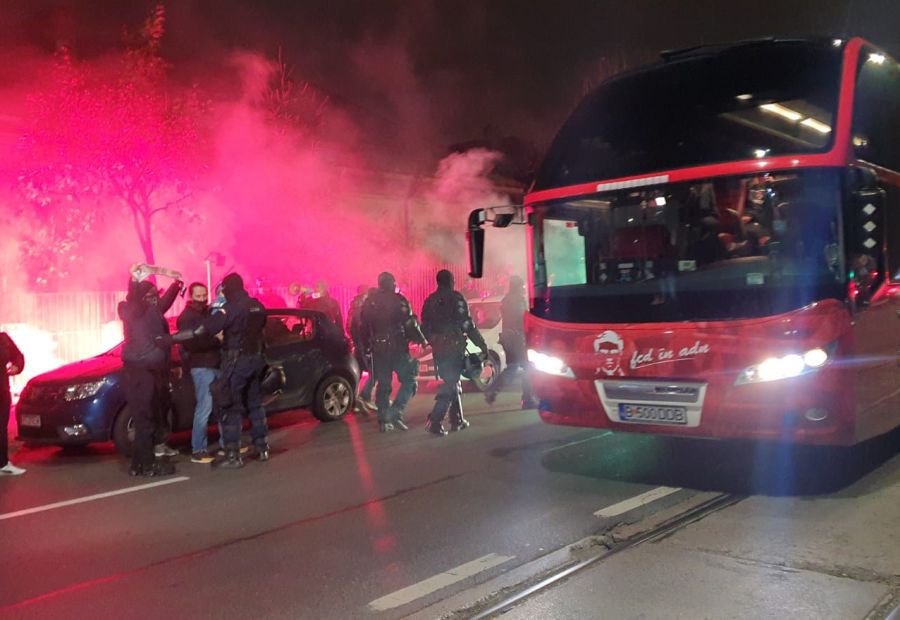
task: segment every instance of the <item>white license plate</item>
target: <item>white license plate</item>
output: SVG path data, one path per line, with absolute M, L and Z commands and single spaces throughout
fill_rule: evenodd
M 632 423 L 673 425 L 687 425 L 686 407 L 673 406 L 643 405 L 635 404 L 621 403 L 619 406 L 619 417 L 621 421 Z
M 41 425 L 41 420 L 40 415 L 28 414 L 21 414 L 20 417 L 20 426 L 34 427 L 39 428 Z

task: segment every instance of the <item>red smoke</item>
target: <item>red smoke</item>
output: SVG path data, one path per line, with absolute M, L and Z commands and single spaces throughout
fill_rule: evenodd
M 108 167 L 112 157 L 123 167 L 123 178 L 160 181 L 153 199 L 176 205 L 152 216 L 155 263 L 180 270 L 187 280 L 206 281 L 205 259 L 212 251 L 224 256 L 224 265 L 213 265 L 213 281 L 233 269 L 251 283 L 258 277 L 277 287 L 293 281 L 308 285 L 322 278 L 334 288 L 373 284 L 379 271 L 392 270 L 400 280 L 431 265 L 465 263 L 464 225 L 470 209 L 508 201 L 487 179 L 497 155 L 485 150 L 450 155 L 429 173 L 410 173 L 379 156 L 349 112 L 318 97 L 317 117 L 295 118 L 287 124 L 274 121 L 265 101 L 279 65 L 255 52 L 234 53 L 188 88 L 166 83 L 166 90 L 138 96 L 115 78 L 122 61 L 117 55 L 82 65 L 97 83 L 89 89 L 67 92 L 58 59 L 20 50 L 5 63 L 28 70 L 5 76 L 10 87 L 0 93 L 3 109 L 15 112 L 0 119 L 0 225 L 3 231 L 0 260 L 0 326 L 16 323 L 22 337 L 38 342 L 45 336 L 30 338 L 27 323 L 40 326 L 33 294 L 45 291 L 122 290 L 130 263 L 145 260 L 133 217 L 120 198 L 92 176 L 72 175 L 68 185 L 53 186 L 52 200 L 34 189 L 33 180 L 75 162 L 87 170 Z M 488 265 L 523 273 L 524 242 L 516 235 L 490 235 Z M 430 122 L 425 99 L 419 95 L 403 103 L 407 118 L 398 119 L 410 141 Z M 195 123 L 159 115 L 159 101 L 197 102 Z M 30 364 L 31 369 L 100 351 L 106 343 L 94 337 L 91 342 L 62 354 L 47 352 L 45 363 Z M 87 311 L 71 320 L 80 329 L 99 330 L 103 321 Z M 385 81 L 402 85 L 409 76 L 404 71 Z M 419 170 L 428 170 L 429 154 L 425 148 Z

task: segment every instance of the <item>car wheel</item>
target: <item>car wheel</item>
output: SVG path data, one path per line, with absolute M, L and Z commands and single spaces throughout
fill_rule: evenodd
M 314 416 L 321 421 L 325 422 L 339 420 L 353 407 L 354 395 L 350 384 L 344 377 L 337 375 L 328 375 L 319 385 L 316 391 L 313 412 Z
M 494 350 L 489 350 L 487 359 L 484 359 L 482 371 L 479 377 L 470 381 L 479 391 L 484 391 L 495 381 L 501 370 L 501 364 L 499 356 Z
M 112 439 L 117 450 L 125 456 L 131 456 L 133 451 L 133 447 L 135 436 L 135 426 L 134 417 L 126 405 L 119 413 L 114 421 L 112 431 Z

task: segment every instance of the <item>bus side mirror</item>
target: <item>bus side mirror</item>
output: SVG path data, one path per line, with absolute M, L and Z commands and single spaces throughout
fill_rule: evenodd
M 485 232 L 482 227 L 486 220 L 486 214 L 485 209 L 476 209 L 471 212 L 468 219 L 468 226 L 466 235 L 468 251 L 469 267 L 468 275 L 473 278 L 482 278 L 483 272 L 484 238 Z

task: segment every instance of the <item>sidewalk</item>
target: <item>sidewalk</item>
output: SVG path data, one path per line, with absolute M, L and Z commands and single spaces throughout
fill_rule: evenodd
M 900 454 L 872 473 L 837 494 L 815 498 L 754 496 L 694 523 L 667 538 L 631 548 L 577 574 L 561 584 L 531 598 L 502 617 L 528 619 L 596 618 L 635 619 L 671 618 L 698 619 L 740 618 L 845 619 L 883 618 L 900 600 Z

